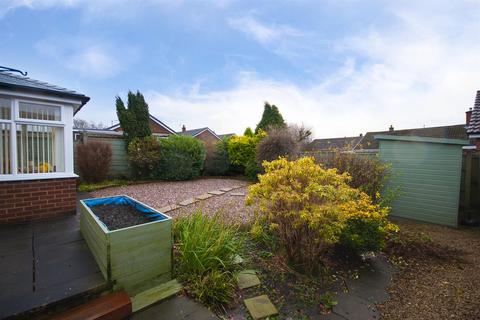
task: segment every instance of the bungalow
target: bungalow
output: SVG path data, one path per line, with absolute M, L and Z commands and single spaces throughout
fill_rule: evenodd
M 149 125 L 151 129 L 153 135 L 158 136 L 168 136 L 174 134 L 176 134 L 174 130 L 169 127 L 164 123 L 155 117 L 153 115 L 149 114 Z M 108 130 L 119 132 L 123 132 L 119 122 L 116 124 L 111 126 L 105 129 Z
M 379 148 L 379 143 L 375 136 L 382 135 L 405 136 L 432 138 L 460 139 L 464 140 L 469 139 L 465 128 L 465 124 L 459 124 L 457 125 L 431 127 L 395 130 L 393 126 L 390 126 L 388 131 L 367 132 L 365 135 L 361 134 L 356 137 L 316 139 L 310 143 L 308 150 L 314 152 L 336 149 L 347 151 L 352 151 L 358 153 L 377 153 Z
M 76 213 L 76 175 L 74 170 L 72 131 L 74 115 L 91 99 L 80 93 L 5 71 L 0 71 L 0 223 L 18 222 Z
M 220 140 L 222 139 L 213 131 L 207 127 L 200 128 L 196 129 L 187 130 L 185 126 L 185 125 L 182 126 L 182 130 L 181 132 L 177 132 L 177 134 L 182 135 L 190 136 L 202 141 L 206 144 L 214 144 Z

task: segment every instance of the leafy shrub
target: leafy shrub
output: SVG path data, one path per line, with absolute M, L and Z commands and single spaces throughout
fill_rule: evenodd
M 205 157 L 205 149 L 202 142 L 194 138 L 189 136 L 172 135 L 166 138 L 160 139 L 160 159 L 158 175 L 161 178 L 167 180 L 187 180 L 195 178 L 199 176 L 203 168 Z
M 134 176 L 138 178 L 148 179 L 155 178 L 156 173 L 159 165 L 160 157 L 160 152 L 161 148 L 158 139 L 152 136 L 150 136 L 143 138 L 134 138 L 130 143 L 128 147 L 128 155 Z
M 218 141 L 213 150 L 207 150 L 207 155 L 204 168 L 205 172 L 210 175 L 224 175 L 228 173 L 230 167 L 229 162 L 229 158 L 227 149 L 228 139 L 223 139 L 220 141 Z
M 387 237 L 390 231 L 394 230 L 393 227 L 384 220 L 372 218 L 366 218 L 354 217 L 356 218 L 351 218 L 346 221 L 345 226 L 340 237 L 340 243 L 342 247 L 357 254 L 371 251 L 376 252 L 384 249 Z
M 294 131 L 287 128 L 271 128 L 267 133 L 267 134 L 259 143 L 256 150 L 257 154 L 256 153 L 257 162 L 261 163 L 264 161 L 272 161 L 281 157 L 285 157 L 289 159 L 294 159 L 297 157 L 300 150 L 300 145 Z
M 79 144 L 77 147 L 77 164 L 81 178 L 87 182 L 99 182 L 106 179 L 110 167 L 112 156 L 112 150 L 109 144 L 101 142 L 92 141 L 84 144 Z
M 260 169 L 256 161 L 256 149 L 258 144 L 265 135 L 264 131 L 259 133 L 260 134 L 252 135 L 236 136 L 232 137 L 228 140 L 227 147 L 229 159 L 231 164 L 235 166 L 240 166 L 247 177 L 251 179 L 255 179 Z
M 289 161 L 283 158 L 269 162 L 264 162 L 265 174 L 259 176 L 259 183 L 250 187 L 247 199 L 247 204 L 257 204 L 261 215 L 266 219 L 271 230 L 277 230 L 280 241 L 291 263 L 308 273 L 316 272 L 326 250 L 339 242 L 346 225 L 350 219 L 371 219 L 378 220 L 381 226 L 388 230 L 389 224 L 387 220 L 388 210 L 372 203 L 368 195 L 347 185 L 350 177 L 346 174 L 338 174 L 335 169 L 324 169 L 315 163 L 313 158 L 305 157 L 294 161 Z
M 176 257 L 178 264 L 178 278 L 187 283 L 187 289 L 194 297 L 211 306 L 217 306 L 225 304 L 233 297 L 235 285 L 235 279 L 232 273 L 235 267 L 234 257 L 239 253 L 242 245 L 239 239 L 236 227 L 225 225 L 220 216 L 216 215 L 210 217 L 203 215 L 200 210 L 187 217 L 183 217 L 177 220 L 174 225 L 174 231 L 175 245 L 177 250 Z
M 364 155 L 342 152 L 338 150 L 333 150 L 330 152 L 318 154 L 315 157 L 317 162 L 328 168 L 336 168 L 340 174 L 346 172 L 351 176 L 351 180 L 348 182 L 351 187 L 358 188 L 369 195 L 373 199 L 376 204 L 383 200 L 390 200 L 391 194 L 384 193 L 384 199 L 379 196 L 389 176 L 389 166 L 386 164 L 381 162 L 379 158 L 375 156 Z

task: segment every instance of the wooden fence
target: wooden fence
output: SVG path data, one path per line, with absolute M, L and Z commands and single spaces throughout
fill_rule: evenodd
M 460 203 L 461 211 L 468 215 L 469 213 L 476 212 L 477 216 L 480 212 L 480 150 L 464 150 L 462 162 L 462 178 L 460 198 Z
M 99 129 L 97 132 L 89 131 L 74 131 L 74 153 L 75 173 L 78 173 L 76 148 L 79 143 L 87 143 L 87 141 L 95 141 L 107 143 L 112 147 L 112 160 L 108 176 L 111 178 L 128 178 L 131 172 L 130 170 L 125 143 L 123 136 L 120 134 L 109 132 L 101 132 Z

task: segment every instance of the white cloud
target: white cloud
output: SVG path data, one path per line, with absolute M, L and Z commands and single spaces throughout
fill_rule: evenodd
M 253 17 L 251 16 L 246 16 L 239 18 L 232 18 L 228 20 L 229 25 L 233 28 L 246 34 L 251 37 L 255 40 L 264 45 L 269 44 L 273 42 L 279 41 L 287 37 L 297 37 L 303 35 L 303 33 L 290 26 L 286 25 L 269 25 L 263 24 Z
M 36 48 L 41 54 L 68 69 L 75 71 L 84 76 L 89 76 L 97 78 L 108 78 L 116 75 L 128 67 L 131 63 L 137 59 L 137 52 L 134 48 L 110 44 L 106 41 L 102 41 L 93 39 L 88 39 L 70 36 L 64 36 L 50 37 L 37 43 Z

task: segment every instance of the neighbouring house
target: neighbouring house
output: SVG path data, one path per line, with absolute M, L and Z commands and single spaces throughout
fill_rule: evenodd
M 158 136 L 168 136 L 174 134 L 176 132 L 164 123 L 155 117 L 153 115 L 149 114 L 149 125 L 151 129 L 153 135 Z M 111 126 L 105 129 L 108 130 L 119 132 L 123 132 L 119 122 L 116 124 Z
M 74 171 L 73 142 L 72 138 L 73 116 L 91 99 L 83 94 L 54 85 L 6 72 L 0 72 L 0 223 L 20 222 L 46 218 L 66 214 L 73 214 L 76 210 L 76 175 Z
M 367 132 L 365 135 L 361 134 L 356 137 L 317 139 L 313 140 L 310 144 L 308 150 L 313 152 L 326 151 L 334 149 L 338 149 L 346 151 L 351 151 L 359 153 L 376 153 L 379 149 L 379 143 L 375 136 L 379 135 L 412 136 L 430 138 L 461 139 L 464 140 L 469 138 L 464 124 L 460 124 L 456 125 L 442 126 L 396 130 L 391 125 L 387 131 Z
M 466 113 L 466 122 L 467 132 L 472 143 L 475 147 L 475 149 L 480 150 L 480 90 L 477 91 L 473 109 L 471 108 Z
M 236 134 L 234 133 L 228 133 L 226 134 L 220 134 L 218 135 L 220 139 L 228 139 L 234 136 L 236 136 Z
M 212 130 L 207 127 L 200 128 L 196 129 L 187 130 L 184 124 L 183 126 L 182 126 L 182 130 L 181 132 L 177 132 L 177 134 L 190 136 L 202 141 L 206 144 L 214 144 L 220 140 L 222 139 Z

